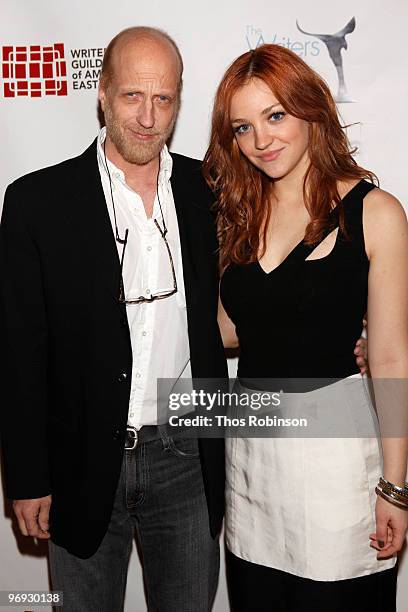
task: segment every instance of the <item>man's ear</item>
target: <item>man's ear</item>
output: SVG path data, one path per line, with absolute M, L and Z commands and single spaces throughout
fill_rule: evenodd
M 98 93 L 98 97 L 101 107 L 102 111 L 105 112 L 106 93 L 104 88 L 102 84 L 100 82 L 99 84 Z

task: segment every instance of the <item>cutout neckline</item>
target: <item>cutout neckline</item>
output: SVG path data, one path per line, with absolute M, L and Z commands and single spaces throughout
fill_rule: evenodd
M 283 260 L 276 266 L 269 271 L 266 271 L 262 266 L 258 258 L 254 262 L 265 276 L 268 276 L 279 268 L 296 252 L 304 244 L 305 236 L 291 249 Z M 341 198 L 340 202 L 344 202 L 364 180 L 365 179 L 361 179 Z M 313 246 L 313 250 L 318 247 L 327 236 L 336 228 L 332 228 L 329 233 L 325 233 L 322 239 L 317 244 Z M 338 209 L 338 205 L 329 211 L 329 216 L 333 214 Z

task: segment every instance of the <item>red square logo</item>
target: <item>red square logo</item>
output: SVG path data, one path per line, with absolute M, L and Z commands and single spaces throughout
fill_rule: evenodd
M 11 46 L 4 46 L 2 52 L 2 56 L 3 62 L 8 62 L 10 57 L 12 56 L 13 51 L 13 47 Z
M 43 78 L 47 79 L 53 77 L 53 66 L 51 63 L 47 63 L 42 65 L 43 67 Z
M 18 79 L 25 79 L 26 77 L 26 64 L 21 63 L 17 63 L 16 65 L 15 63 L 15 78 Z
M 31 62 L 29 66 L 30 68 L 30 79 L 36 79 L 40 78 L 40 63 Z
M 52 45 L 34 45 L 18 46 L 8 45 L 2 47 L 2 74 L 4 82 L 4 97 L 15 97 L 20 96 L 39 97 L 47 95 L 60 96 L 67 96 L 66 65 L 64 47 L 64 43 L 56 43 Z

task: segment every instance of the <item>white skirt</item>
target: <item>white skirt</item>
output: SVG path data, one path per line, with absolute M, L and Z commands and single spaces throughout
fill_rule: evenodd
M 226 543 L 229 550 L 239 558 L 306 578 L 322 581 L 333 581 L 359 577 L 392 568 L 397 559 L 377 560 L 377 551 L 370 547 L 369 533 L 375 533 L 375 488 L 382 473 L 382 457 L 375 414 L 364 378 L 356 375 L 310 392 L 284 394 L 285 415 L 302 412 L 316 423 L 324 411 L 325 419 L 329 411 L 333 418 L 332 432 L 341 431 L 344 437 L 306 437 L 303 433 L 293 437 L 271 437 L 263 438 L 226 438 Z M 364 430 L 365 437 L 349 437 L 350 424 L 355 436 Z M 372 437 L 367 437 L 367 426 L 372 428 Z M 250 391 L 237 383 L 240 390 Z

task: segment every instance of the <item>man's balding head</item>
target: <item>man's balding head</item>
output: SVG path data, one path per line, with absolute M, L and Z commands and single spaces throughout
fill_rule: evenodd
M 109 43 L 105 51 L 100 78 L 101 84 L 106 91 L 114 77 L 115 69 L 115 63 L 120 60 L 121 51 L 127 46 L 135 44 L 145 49 L 147 47 L 160 49 L 170 58 L 174 60 L 175 64 L 175 69 L 178 74 L 178 90 L 180 94 L 182 86 L 183 61 L 178 47 L 173 39 L 165 32 L 155 28 L 144 26 L 135 26 L 124 30 L 117 34 Z

